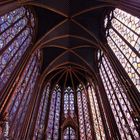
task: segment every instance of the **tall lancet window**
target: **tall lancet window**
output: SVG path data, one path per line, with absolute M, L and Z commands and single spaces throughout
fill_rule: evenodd
M 71 127 L 67 127 L 64 131 L 64 135 L 63 140 L 76 140 L 76 135 L 75 130 Z
M 128 74 L 130 78 L 138 90 L 139 92 L 140 90 L 140 19 L 125 12 L 119 9 L 115 9 L 115 10 L 111 12 L 111 14 L 106 17 L 105 21 L 106 35 L 108 43 L 110 47 L 122 65 L 125 70 Z
M 34 18 L 32 13 L 26 8 L 22 7 L 8 13 L 4 15 L 0 16 L 0 91 L 2 90 L 4 86 L 7 82 L 10 77 L 16 66 L 20 60 L 20 59 L 28 47 L 29 47 L 32 40 L 33 31 L 34 23 Z
M 74 115 L 74 94 L 73 90 L 69 87 L 65 90 L 64 95 L 64 115 L 66 119 L 68 116 L 71 116 L 73 119 Z
M 47 140 L 58 140 L 59 136 L 59 130 L 60 128 L 59 124 L 60 116 L 60 112 L 61 96 L 61 90 L 59 86 L 57 84 L 56 86 L 52 93 L 51 98 L 51 102 L 48 121 L 47 131 L 46 129 Z
M 114 117 L 116 121 L 117 126 L 121 136 L 122 140 L 131 140 L 139 138 L 139 135 L 136 129 L 136 127 L 134 121 L 132 117 L 132 113 L 133 111 L 129 101 L 122 87 L 119 83 L 119 81 L 107 58 L 106 57 L 102 55 L 102 57 L 100 60 L 100 67 L 99 69 L 102 80 L 107 94 L 108 100 L 110 104 Z
M 25 115 L 27 112 L 28 107 L 29 103 L 32 98 L 30 97 L 32 97 L 34 93 L 34 89 L 37 79 L 37 77 L 39 73 L 39 61 L 40 59 L 38 53 L 40 53 L 38 50 L 37 52 L 33 54 L 26 67 L 24 70 L 24 71 L 22 75 L 20 80 L 19 78 L 19 81 L 14 91 L 12 99 L 12 102 L 9 108 L 9 114 L 10 128 L 10 132 L 11 136 L 13 139 L 17 139 L 21 131 L 21 128 L 24 122 Z
M 92 135 L 91 128 L 91 124 L 89 116 L 89 112 L 87 99 L 87 95 L 82 85 L 79 85 L 78 89 L 77 90 L 77 96 L 78 112 L 79 124 L 80 140 L 93 140 Z
M 103 124 L 100 112 L 99 106 L 96 95 L 95 91 L 92 85 L 88 85 L 88 93 L 90 104 L 91 109 L 92 113 L 92 117 L 94 126 L 94 130 L 96 135 L 96 139 L 99 140 L 105 140 L 105 136 Z
M 49 84 L 47 84 L 44 88 L 40 104 L 37 118 L 34 132 L 34 140 L 41 140 L 43 139 L 45 127 L 47 114 L 48 106 L 49 90 L 50 92 L 49 88 Z

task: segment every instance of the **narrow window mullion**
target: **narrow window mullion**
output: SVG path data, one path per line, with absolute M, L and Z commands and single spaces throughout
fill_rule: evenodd
M 130 62 L 123 52 L 122 52 L 116 43 L 111 36 L 109 36 L 115 45 L 124 57 L 130 65 L 134 70 L 139 77 L 140 77 L 140 75 L 134 67 Z M 127 63 L 126 63 L 124 67 L 126 67 Z
M 109 69 L 113 77 L 117 87 L 119 90 L 119 92 L 120 93 L 122 98 L 122 97 L 129 112 L 130 116 L 132 117 L 131 111 L 130 111 L 130 107 L 128 107 L 128 103 L 126 102 L 126 99 L 124 99 L 124 95 L 122 93 L 120 87 L 118 85 L 117 79 L 115 78 L 114 74 L 113 74 L 111 69 L 108 63 L 107 63 L 107 60 L 105 59 L 106 62 L 108 66 Z M 130 105 L 130 104 L 129 105 Z M 133 118 L 132 118 L 133 119 Z M 134 121 L 134 120 L 133 121 Z
M 140 37 L 140 34 L 139 34 L 133 30 L 125 24 L 120 20 L 114 16 L 113 18 L 117 20 L 119 22 L 124 26 L 127 28 L 139 37 Z
M 112 97 L 114 94 L 111 95 L 110 90 L 109 90 L 109 87 L 108 88 L 107 79 L 104 77 L 104 72 L 105 72 L 105 70 L 103 70 L 104 69 L 104 67 L 102 67 L 103 66 L 103 64 L 101 64 L 101 69 L 100 69 L 101 74 L 104 80 L 103 82 L 104 82 L 104 86 L 105 86 L 105 88 L 107 91 L 106 92 L 109 92 L 107 94 L 109 93 L 111 99 L 113 104 L 114 108 L 117 115 L 117 117 L 119 121 L 119 124 L 121 127 L 122 130 L 123 130 L 124 135 L 125 139 L 127 139 L 126 134 L 123 128 L 119 115 L 118 115 L 118 112 L 115 106 L 115 104 L 113 98 Z M 112 106 L 111 106 L 110 100 L 108 99 L 109 103 L 110 103 L 111 109 L 112 109 Z M 116 120 L 115 116 L 114 116 L 115 120 Z M 114 115 L 114 112 L 113 112 L 113 115 Z M 107 97 L 109 96 L 107 95 Z M 118 123 L 117 126 L 118 126 Z M 120 132 L 120 129 L 119 129 Z M 104 72 L 103 72 L 104 71 Z M 106 75 L 107 76 L 107 75 Z M 109 83 L 110 83 L 110 82 Z M 106 85 L 106 86 L 105 85 Z M 112 110 L 113 111 L 113 110 Z M 117 122 L 116 122 L 117 123 Z
M 111 86 L 113 90 L 113 92 L 115 96 L 120 109 L 124 118 L 126 123 L 128 124 L 126 125 L 129 125 L 126 119 L 125 115 L 123 111 L 122 106 L 121 106 L 116 94 L 115 95 L 116 91 L 114 88 L 114 86 L 113 86 L 109 76 L 108 75 L 108 74 L 105 67 L 104 66 L 103 64 L 104 70 L 105 72 L 109 81 Z M 129 130 L 130 132 L 132 131 L 130 130 Z M 133 136 L 133 135 L 132 134 L 132 136 Z
M 27 101 L 25 101 L 21 112 L 24 112 L 22 113 L 21 113 L 19 119 L 16 120 L 19 120 L 19 125 L 18 123 L 17 130 L 20 132 L 21 132 L 21 128 L 23 128 L 21 126 L 25 118 L 25 115 L 27 114 L 25 114 L 27 110 L 28 105 L 30 101 L 31 97 L 32 94 L 28 94 L 28 97 L 27 95 L 25 100 Z M 35 82 L 36 81 L 37 75 L 38 68 L 37 70 L 36 68 L 35 74 L 33 75 L 34 79 L 33 77 L 32 82 L 32 84 L 34 80 Z M 29 92 L 27 93 L 32 93 L 32 90 L 34 90 L 29 87 Z M 16 135 L 16 138 L 18 138 L 20 133 L 17 133 L 19 134 L 15 133 Z M 34 81 L 34 86 L 35 84 L 35 83 Z
M 9 67 L 9 65 L 12 61 L 13 59 L 19 51 L 24 43 L 23 41 L 22 43 L 20 46 L 13 55 L 7 63 L 3 69 L 0 73 L 1 76 L 2 74 L 5 70 L 7 67 L 8 65 Z M 24 40 L 25 42 L 28 37 L 29 36 L 27 36 L 25 40 Z
M 31 94 L 27 94 L 30 93 L 31 93 L 31 89 L 29 85 L 29 83 L 33 83 L 33 82 L 36 78 L 37 75 L 36 74 L 38 70 L 36 67 L 36 66 L 35 64 L 34 69 L 32 75 L 30 75 L 30 80 L 29 78 L 28 82 L 26 86 L 26 89 L 24 91 L 26 94 L 23 96 L 23 100 L 21 101 L 15 116 L 14 119 L 13 124 L 18 123 L 14 130 L 14 137 L 18 136 L 19 133 L 17 134 L 16 132 L 20 132 L 19 129 L 21 129 L 20 118 L 21 120 L 23 113 L 24 115 L 23 111 L 24 113 L 25 108 L 27 108 L 27 104 L 30 98 Z M 28 89 L 29 89 L 28 92 L 26 92 L 27 90 Z M 10 127 L 13 128 L 13 125 Z M 17 122 L 18 121 L 20 122 Z
M 101 130 L 99 125 L 100 124 L 98 119 L 100 119 L 98 117 L 94 98 L 93 96 L 92 89 L 91 89 L 92 87 L 91 86 L 88 87 L 90 88 L 90 92 L 91 92 L 91 98 L 92 98 L 92 102 L 94 106 L 95 114 L 96 115 L 96 119 L 98 124 L 99 134 L 100 134 L 100 138 L 101 138 L 101 140 L 102 140 L 102 134 L 101 134 Z M 92 113 L 93 124 L 95 120 L 94 120 L 94 118 L 93 118 L 93 113 Z M 97 134 L 96 134 L 97 133 L 96 130 L 95 130 L 95 133 L 97 137 Z M 94 129 L 95 129 L 95 126 L 94 126 Z M 91 104 L 90 104 L 91 107 Z M 94 124 L 95 125 L 95 124 Z
M 134 47 L 124 38 L 123 37 L 112 25 L 112 28 L 117 35 L 118 35 L 121 40 L 123 40 L 126 44 L 132 51 L 133 52 L 140 58 L 140 53 L 134 48 L 136 47 Z M 137 39 L 139 39 L 138 37 Z
M 21 99 L 25 97 L 27 94 L 26 92 L 27 88 L 28 88 L 29 84 L 31 81 L 30 81 L 32 77 L 32 75 L 31 77 L 32 73 L 30 73 L 29 78 L 29 80 L 28 80 L 24 89 L 23 93 L 26 93 L 26 94 L 23 94 L 21 98 Z M 15 120 L 11 120 L 12 124 L 14 124 L 14 121 L 17 119 L 15 119 L 19 111 L 20 107 L 22 103 L 22 100 L 19 104 L 15 114 L 13 118 Z M 34 65 L 32 72 L 35 70 L 36 65 Z M 11 125 L 11 129 L 13 126 L 14 125 Z
M 122 92 L 121 91 L 120 87 L 119 87 L 117 82 L 116 81 L 116 77 L 115 79 L 113 72 L 112 74 L 112 70 L 109 65 L 105 57 L 104 59 L 110 71 L 112 76 L 113 76 L 113 79 L 116 85 L 120 95 L 121 95 L 122 100 L 123 98 L 123 102 L 124 102 L 128 112 L 129 112 L 129 116 L 130 115 L 134 125 L 136 128 L 136 126 L 133 119 L 132 114 L 127 104 L 125 98 L 124 100 L 124 96 Z M 127 123 L 128 127 L 129 126 L 129 132 L 133 133 L 132 132 L 132 129 L 134 130 L 134 126 L 133 128 L 129 125 L 129 123 L 130 118 L 128 118 L 126 119 Z M 124 117 L 128 115 L 126 114 L 125 113 L 126 113 L 125 110 L 121 109 L 123 110 L 124 114 Z M 122 104 L 121 103 L 122 108 L 123 108 Z M 127 102 L 128 102 L 128 101 L 127 100 Z M 130 105 L 130 104 L 129 103 L 129 105 Z M 131 108 L 131 110 L 132 110 L 132 109 Z
M 19 85 L 22 85 L 23 84 L 25 80 L 27 75 L 28 75 L 28 72 L 30 68 L 30 66 L 33 62 L 34 59 L 32 59 L 32 60 L 27 67 L 28 68 L 26 72 L 25 71 L 25 75 L 23 79 L 21 84 Z M 14 100 L 11 105 L 9 110 L 9 114 L 11 114 L 11 112 L 16 100 L 17 100 L 18 96 L 18 93 L 15 98 L 14 99 Z

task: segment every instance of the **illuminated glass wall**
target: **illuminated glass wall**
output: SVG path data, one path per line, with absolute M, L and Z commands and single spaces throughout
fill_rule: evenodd
M 87 100 L 87 96 L 86 92 L 83 87 L 84 86 L 80 85 L 79 86 L 77 90 L 77 97 L 78 113 L 79 125 L 80 139 L 83 140 L 90 140 L 94 139 L 92 137 L 91 124 L 89 114 L 88 104 Z
M 107 95 L 108 101 L 109 102 L 115 119 L 121 136 L 122 140 L 131 140 L 135 139 L 139 137 L 139 135 L 136 129 L 136 124 L 135 126 L 134 120 L 132 116 L 132 113 L 133 111 L 129 101 L 120 83 L 106 56 L 103 55 L 100 61 L 100 73 L 105 89 Z
M 34 92 L 35 85 L 37 80 L 37 77 L 39 73 L 39 58 L 40 60 L 38 53 L 40 53 L 38 50 L 37 52 L 33 54 L 28 63 L 25 69 L 24 70 L 23 74 L 15 89 L 12 97 L 12 101 L 9 108 L 8 113 L 9 113 L 9 117 L 10 131 L 11 137 L 15 139 L 18 138 L 21 128 L 24 122 L 24 120 L 29 104 L 30 100 L 32 99 L 31 97 L 33 96 Z
M 110 13 L 110 15 L 106 16 L 105 21 L 106 36 L 108 44 L 118 59 L 128 75 L 140 93 L 140 19 L 132 15 L 121 10 L 116 8 L 115 10 Z
M 42 95 L 42 96 L 40 104 L 37 118 L 34 132 L 34 140 L 41 140 L 43 138 L 45 127 L 47 114 L 48 112 L 47 113 L 48 107 L 48 103 L 50 91 L 49 88 L 49 84 L 47 84 L 44 88 Z
M 0 91 L 2 90 L 4 86 L 8 81 L 12 73 L 16 67 L 22 56 L 28 47 L 29 47 L 32 40 L 33 32 L 33 28 L 35 24 L 33 14 L 27 8 L 21 7 L 22 8 L 18 8 L 8 13 L 1 16 L 0 17 L 0 84 Z
M 58 140 L 59 136 L 60 126 L 59 122 L 60 118 L 60 113 L 61 97 L 61 90 L 59 86 L 57 84 L 55 88 L 52 93 L 51 98 L 50 108 L 49 115 L 47 129 L 46 133 L 47 137 L 47 140 Z
M 74 117 L 74 94 L 73 90 L 69 87 L 65 90 L 64 95 L 64 113 L 66 118 L 69 116 Z

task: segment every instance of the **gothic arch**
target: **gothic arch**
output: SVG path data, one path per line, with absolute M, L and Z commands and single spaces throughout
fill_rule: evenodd
M 57 1 L 31 1 L 27 0 L 9 1 L 0 2 L 0 23 L 3 15 L 22 6 L 30 12 L 28 17 L 27 28 L 31 28 L 32 32 L 31 36 L 32 40 L 30 45 L 24 45 L 28 48 L 19 59 L 14 59 L 13 65 L 14 71 L 9 71 L 10 77 L 6 82 L 5 87 L 1 84 L 6 78 L 2 79 L 0 85 L 1 90 L 0 99 L 0 123 L 6 130 L 10 125 L 10 137 L 14 139 L 48 139 L 48 135 L 52 139 L 63 139 L 63 133 L 66 129 L 69 133 L 75 131 L 77 139 L 89 139 L 106 140 L 115 139 L 126 140 L 139 138 L 140 119 L 139 75 L 139 36 L 140 32 L 120 18 L 122 15 L 127 17 L 128 13 L 130 14 L 129 18 L 132 17 L 132 22 L 139 21 L 140 14 L 139 13 L 139 2 L 122 0 L 116 1 L 105 0 L 87 1 L 81 0 L 73 1 L 67 0 L 63 2 Z M 70 115 L 68 118 L 64 117 L 64 96 L 65 88 L 70 86 L 73 90 L 74 94 L 74 103 L 75 120 Z M 131 49 L 135 56 L 130 55 L 130 59 L 125 54 L 127 50 L 121 50 L 123 46 L 128 46 L 127 48 Z M 5 48 L 0 43 L 0 59 L 4 52 L 8 49 L 9 45 Z M 4 61 L 0 60 L 0 67 L 4 71 L 3 67 Z M 0 30 L 0 36 L 9 29 Z M 129 71 L 127 66 L 124 66 L 123 61 L 127 61 L 126 65 L 130 64 Z M 34 20 L 30 22 L 32 14 L 33 13 Z M 5 112 L 9 112 L 9 117 L 5 116 Z M 127 36 L 123 30 L 127 28 Z M 126 60 L 119 56 L 123 54 Z M 6 23 L 4 29 L 10 23 Z M 116 54 L 116 48 L 119 50 Z M 134 57 L 136 64 L 132 59 Z M 61 90 L 58 89 L 57 83 Z M 111 11 L 115 14 L 110 14 Z M 122 27 L 120 23 L 125 26 Z M 16 58 L 15 55 L 11 56 Z M 117 14 L 119 12 L 119 18 Z M 46 22 L 47 20 L 52 22 Z M 33 24 L 35 22 L 35 28 Z M 133 39 L 132 31 L 134 35 Z M 121 44 L 123 42 L 126 44 Z

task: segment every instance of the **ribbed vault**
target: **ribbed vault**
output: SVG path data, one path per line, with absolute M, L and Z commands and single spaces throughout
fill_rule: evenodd
M 140 72 L 139 74 L 140 66 L 139 52 L 140 40 L 140 15 L 139 11 L 140 7 L 140 2 L 132 0 L 6 0 L 0 3 L 0 67 L 0 138 L 19 140 L 27 140 L 31 139 L 36 140 L 55 140 L 59 139 L 63 140 L 72 139 L 91 140 L 95 139 L 102 140 L 127 140 L 140 138 L 140 98 L 139 94 L 140 88 Z
M 95 1 L 88 0 L 88 1 L 81 0 L 73 1 L 75 0 L 57 1 L 53 0 L 49 1 L 42 0 L 40 1 L 30 2 L 27 4 L 33 5 L 38 19 L 38 31 L 37 40 L 39 40 L 39 45 L 36 47 L 40 47 L 43 53 L 43 63 L 41 69 L 42 74 L 44 79 L 51 79 L 54 83 L 59 82 L 64 84 L 63 86 L 67 85 L 67 82 L 71 84 L 78 85 L 75 83 L 80 83 L 83 81 L 87 81 L 87 78 L 85 78 L 88 74 L 86 73 L 95 73 L 97 66 L 96 62 L 97 52 L 99 45 L 99 43 L 102 37 L 101 30 L 103 24 L 103 20 L 102 20 L 104 16 L 105 8 L 111 6 L 106 2 L 102 2 L 97 0 Z M 65 80 L 65 85 L 64 83 Z
M 86 67 L 82 67 L 79 65 L 73 63 L 67 62 L 57 66 L 53 69 L 46 71 L 47 74 L 46 75 L 45 82 L 47 82 L 51 83 L 52 88 L 57 84 L 55 83 L 59 83 L 60 86 L 64 89 L 69 86 L 73 88 L 74 89 L 76 89 L 79 84 L 85 85 L 87 82 L 88 81 L 92 80 L 90 79 L 91 75 L 92 75 L 90 71 L 89 70 L 88 72 Z

